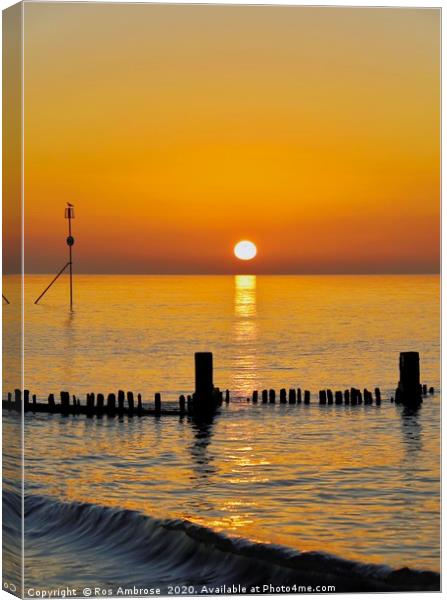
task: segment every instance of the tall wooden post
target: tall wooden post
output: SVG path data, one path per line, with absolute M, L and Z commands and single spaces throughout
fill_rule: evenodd
M 400 352 L 399 367 L 400 377 L 398 387 L 400 391 L 400 397 L 403 404 L 411 405 L 418 404 L 422 401 L 421 393 L 420 374 L 420 360 L 418 352 Z
M 195 392 L 198 397 L 211 397 L 213 390 L 213 356 L 211 352 L 197 352 L 195 355 Z

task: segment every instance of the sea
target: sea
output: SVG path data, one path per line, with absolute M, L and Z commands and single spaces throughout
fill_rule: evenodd
M 338 590 L 384 590 L 413 581 L 416 588 L 440 570 L 440 450 L 439 277 L 434 275 L 314 276 L 198 276 L 74 275 L 74 311 L 68 311 L 68 279 L 63 275 L 36 306 L 35 300 L 51 280 L 51 275 L 29 275 L 24 281 L 24 386 L 41 401 L 65 389 L 85 402 L 86 393 L 129 391 L 142 394 L 144 406 L 153 406 L 155 392 L 161 393 L 163 406 L 177 406 L 179 395 L 194 391 L 194 352 L 213 352 L 215 385 L 230 390 L 231 399 L 212 419 L 200 423 L 188 417 L 95 418 L 27 413 L 24 417 L 25 589 L 71 586 L 159 588 L 169 594 L 169 586 L 185 586 L 184 594 L 200 593 L 199 585 L 338 584 Z M 22 441 L 16 433 L 18 417 L 4 410 L 4 510 L 13 523 L 20 510 L 20 475 L 17 459 Z M 419 351 L 422 382 L 436 389 L 418 409 L 410 410 L 391 402 L 399 377 L 399 352 Z M 4 354 L 3 397 L 14 387 L 13 368 L 8 371 L 8 355 L 17 355 L 17 337 L 7 311 L 17 312 L 17 277 L 5 276 L 3 287 L 12 304 L 4 306 Z M 343 390 L 352 387 L 382 390 L 382 405 L 318 405 L 319 389 Z M 254 390 L 300 387 L 311 391 L 311 404 L 253 404 L 247 401 Z M 16 560 L 12 546 L 15 528 L 6 529 L 6 563 Z

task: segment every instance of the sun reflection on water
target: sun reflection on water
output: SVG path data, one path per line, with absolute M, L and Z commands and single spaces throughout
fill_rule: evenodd
M 237 395 L 246 396 L 250 393 L 256 380 L 257 366 L 257 353 L 258 331 L 256 292 L 256 275 L 237 275 L 234 279 L 234 334 L 235 348 L 233 370 L 233 390 Z

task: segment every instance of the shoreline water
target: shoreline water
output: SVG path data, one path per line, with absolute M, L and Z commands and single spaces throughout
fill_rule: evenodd
M 27 512 L 26 551 L 28 558 L 25 582 L 27 587 L 53 588 L 63 585 L 69 580 L 74 588 L 91 584 L 91 571 L 97 565 L 102 566 L 95 575 L 95 586 L 160 587 L 165 594 L 169 585 L 202 586 L 288 586 L 335 586 L 337 592 L 370 591 L 435 591 L 439 589 L 439 574 L 431 571 L 403 568 L 393 569 L 385 565 L 359 563 L 321 552 L 301 552 L 282 546 L 254 542 L 243 538 L 231 537 L 185 520 L 155 519 L 138 512 L 79 502 L 67 503 L 48 497 L 26 494 L 25 507 Z M 3 508 L 11 528 L 14 512 L 18 518 L 17 499 L 11 492 L 5 492 Z

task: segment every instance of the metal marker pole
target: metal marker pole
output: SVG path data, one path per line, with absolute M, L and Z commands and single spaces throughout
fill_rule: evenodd
M 66 240 L 67 244 L 69 248 L 69 262 L 66 264 L 64 266 L 45 289 L 35 302 L 36 305 L 39 301 L 45 294 L 65 270 L 69 266 L 70 286 L 70 311 L 74 310 L 73 309 L 73 298 L 72 267 L 72 247 L 74 244 L 74 239 L 72 235 L 71 224 L 71 219 L 74 218 L 74 206 L 67 202 L 68 207 L 65 210 L 65 216 L 68 220 L 68 236 Z M 3 296 L 6 301 L 8 300 Z
M 71 227 L 71 211 L 69 208 L 68 215 L 68 219 L 69 235 L 67 239 L 67 243 L 69 247 L 69 265 L 70 287 L 70 311 L 74 310 L 73 309 L 73 296 L 72 273 L 72 247 L 74 240 L 72 236 Z

